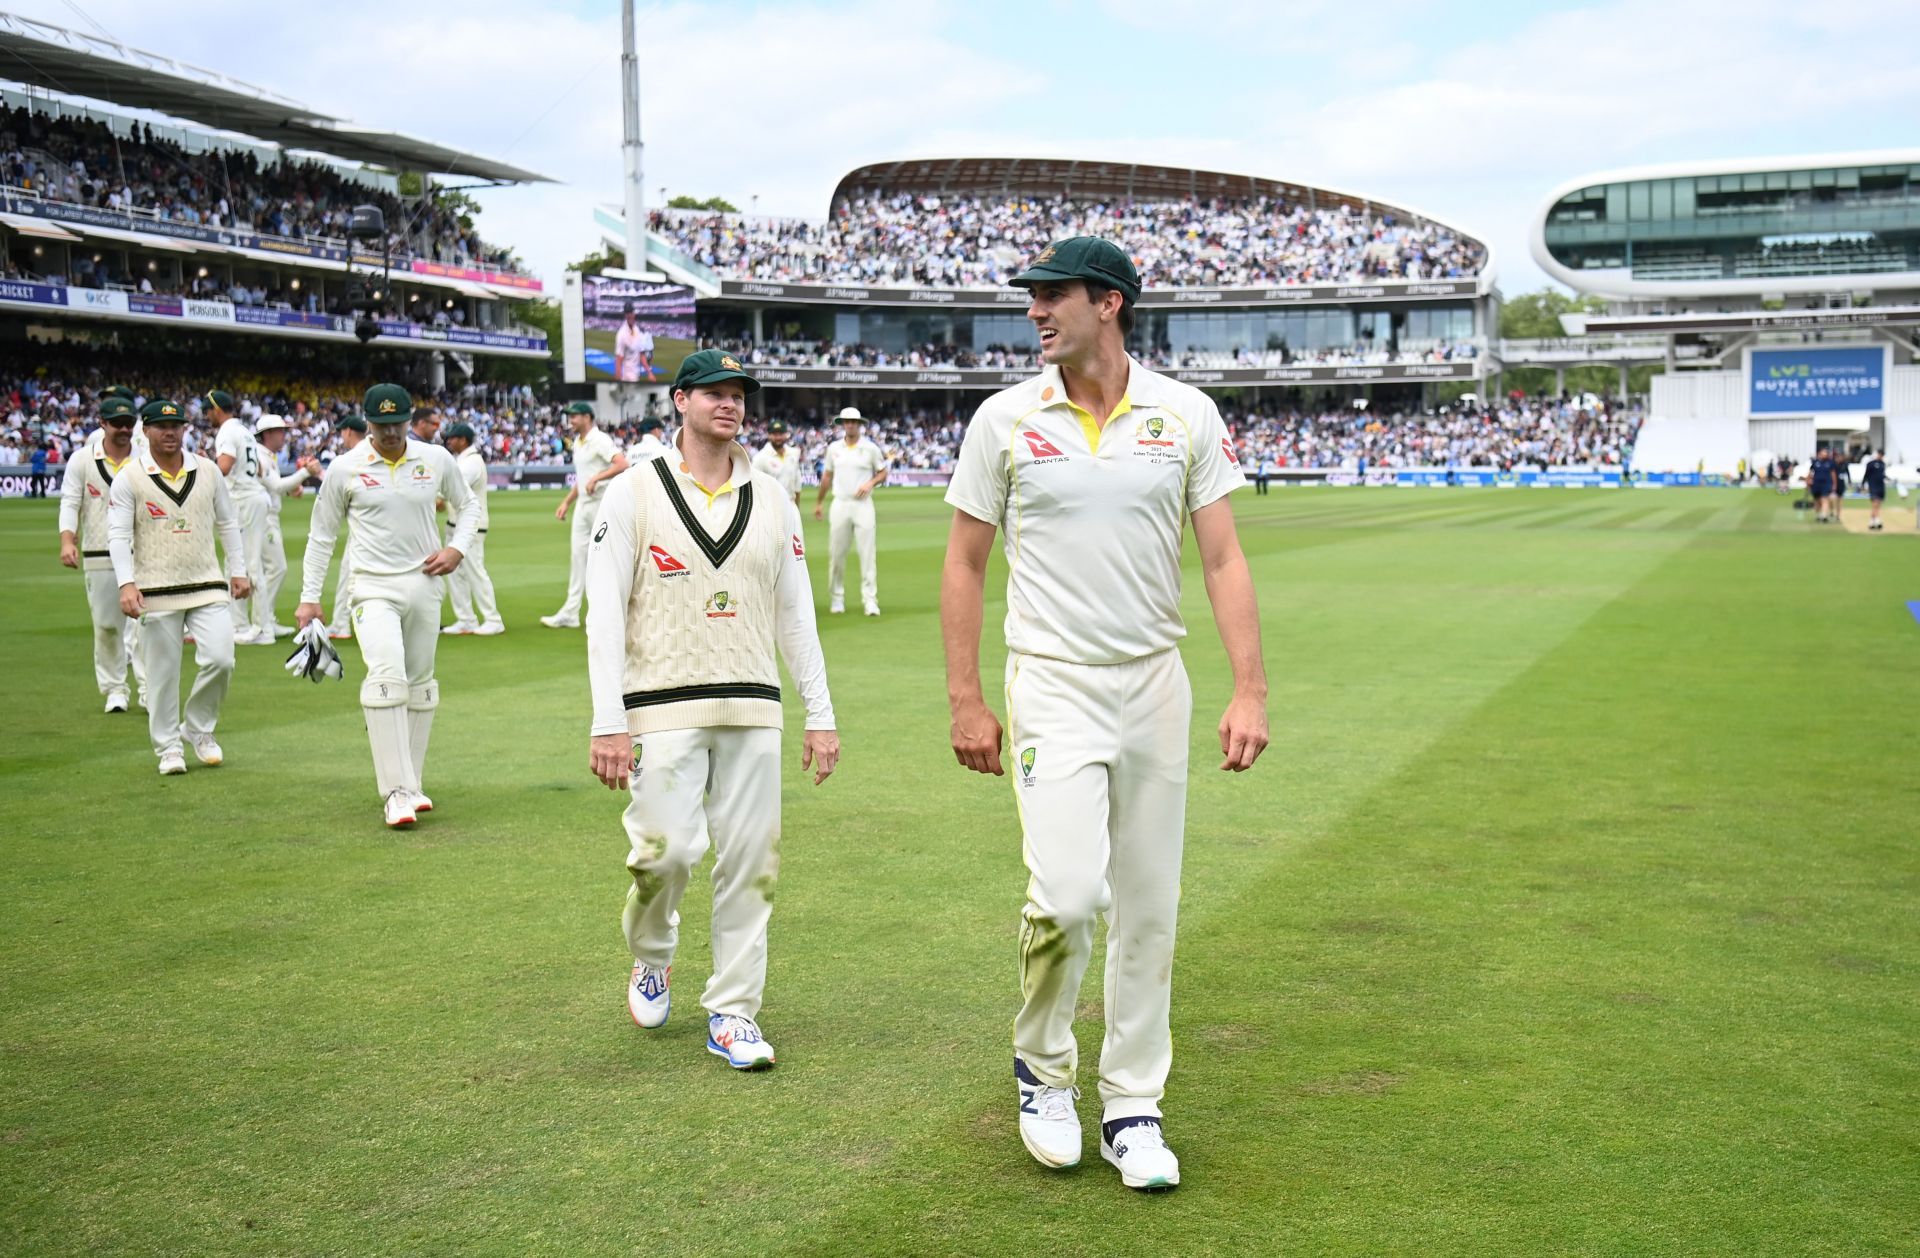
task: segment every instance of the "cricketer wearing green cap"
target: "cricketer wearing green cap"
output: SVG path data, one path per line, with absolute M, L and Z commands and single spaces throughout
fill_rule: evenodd
M 968 427 L 945 500 L 954 508 L 941 599 L 954 755 L 969 770 L 1003 776 L 1003 727 L 983 698 L 979 662 L 985 574 L 997 530 L 1018 530 L 1009 548 L 1006 693 L 1017 807 L 1029 877 L 1020 933 L 1019 1007 L 1013 1034 L 1019 1131 L 1027 1150 L 1045 1166 L 1070 1167 L 1081 1157 L 1081 1129 L 1074 1107 L 1077 1055 L 1073 1019 L 1097 916 L 1108 907 L 1104 1045 L 1098 1066 L 1102 1153 L 1130 1188 L 1167 1188 L 1179 1183 L 1179 1162 L 1163 1138 L 1160 1107 L 1171 1062 L 1170 998 L 1193 697 L 1177 646 L 1182 637 L 1180 557 L 1189 516 L 1234 684 L 1219 731 L 1224 770 L 1249 769 L 1267 743 L 1266 688 L 1253 583 L 1237 537 L 1228 494 L 1244 485 L 1229 431 L 1206 393 L 1141 366 L 1126 350 L 1139 273 L 1118 245 L 1077 236 L 1046 247 L 1010 282 L 1031 292 L 1027 316 L 1038 332 L 1043 369 L 1036 377 L 987 399 Z
M 353 631 L 367 669 L 360 693 L 385 820 L 390 827 L 410 826 L 434 805 L 422 791 L 427 748 L 440 693 L 435 674 L 442 578 L 456 570 L 475 543 L 481 510 L 446 448 L 410 439 L 405 425 L 414 408 L 410 395 L 398 384 L 382 383 L 367 390 L 361 412 L 372 436 L 333 460 L 311 517 L 297 620 L 302 629 L 323 618 L 320 591 L 342 525 L 350 525 L 346 553 L 354 574 L 348 591 Z M 453 524 L 451 537 L 442 546 L 435 500 L 444 499 Z
M 108 496 L 108 546 L 122 614 L 143 621 L 138 635 L 147 695 L 149 737 L 163 775 L 186 773 L 183 744 L 191 744 L 200 763 L 217 767 L 225 757 L 213 734 L 234 665 L 233 623 L 227 603 L 250 595 L 233 503 L 226 482 L 211 461 L 184 449 L 187 412 L 171 400 L 154 399 L 142 411 L 149 449 L 129 459 L 114 477 Z M 195 645 L 196 675 L 182 711 L 180 692 L 183 641 L 190 636 Z
M 560 629 L 579 628 L 584 591 L 587 550 L 606 483 L 626 470 L 630 461 L 619 451 L 611 435 L 598 425 L 593 404 L 578 400 L 565 407 L 565 423 L 573 435 L 568 444 L 574 469 L 573 481 L 556 510 L 555 519 L 566 523 L 571 512 L 568 582 L 564 603 L 556 613 L 539 617 L 545 627 Z
M 250 424 L 236 414 L 237 404 L 228 392 L 214 388 L 203 396 L 204 409 L 215 429 L 213 448 L 215 460 L 229 487 L 243 543 L 243 562 L 252 587 L 263 592 L 267 583 L 267 560 L 274 502 L 260 476 L 272 456 L 263 451 Z M 245 645 L 272 645 L 271 616 L 259 616 L 251 598 L 234 600 L 229 610 L 234 622 L 235 643 Z
M 738 439 L 755 381 L 732 357 L 718 350 L 691 354 L 677 375 L 671 398 L 682 422 L 670 451 L 612 480 L 588 549 L 588 661 L 593 710 L 589 749 L 592 772 L 609 788 L 630 790 L 624 816 L 630 877 L 623 923 L 634 967 L 627 988 L 629 1013 L 641 1028 L 659 1028 L 671 1012 L 670 975 L 678 940 L 679 906 L 695 864 L 710 844 L 716 853 L 711 931 L 713 974 L 698 999 L 707 1014 L 706 1049 L 740 1071 L 771 1067 L 776 1055 L 757 1023 L 767 972 L 767 931 L 779 868 L 783 708 L 779 664 L 783 657 L 806 709 L 801 762 L 818 785 L 835 769 L 839 747 L 819 642 L 798 509 L 779 485 L 754 470 Z
M 60 497 L 59 520 L 60 561 L 65 567 L 82 569 L 93 625 L 93 663 L 98 687 L 108 714 L 129 711 L 128 665 L 132 661 L 137 681 L 144 678 L 144 663 L 134 653 L 137 624 L 122 613 L 109 552 L 107 508 L 112 481 L 133 455 L 134 407 L 128 397 L 105 396 L 97 408 L 101 426 L 65 465 Z
M 789 445 L 790 435 L 786 424 L 777 419 L 767 425 L 768 441 L 753 457 L 754 468 L 774 479 L 797 505 L 801 491 L 801 455 Z
M 448 592 L 455 621 L 443 629 L 442 634 L 492 636 L 505 632 L 491 579 L 487 570 L 485 553 L 489 522 L 487 496 L 489 491 L 488 470 L 473 427 L 465 422 L 453 422 L 443 430 L 442 439 L 473 496 L 481 503 L 480 522 L 472 547 L 461 564 L 448 578 Z

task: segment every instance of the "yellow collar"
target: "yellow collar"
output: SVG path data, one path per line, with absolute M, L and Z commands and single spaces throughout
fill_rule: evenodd
M 1097 422 L 1091 413 L 1068 398 L 1067 406 L 1079 421 L 1091 452 L 1097 453 L 1099 442 L 1105 426 Z M 1133 409 L 1130 392 L 1125 394 L 1107 418 L 1106 425 L 1110 425 L 1116 420 Z

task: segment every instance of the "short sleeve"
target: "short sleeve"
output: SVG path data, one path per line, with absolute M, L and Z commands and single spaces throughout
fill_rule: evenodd
M 1186 511 L 1191 514 L 1245 486 L 1246 482 L 1225 425 L 1215 406 L 1209 398 L 1192 435 L 1194 447 L 1187 483 Z
M 216 457 L 220 455 L 231 456 L 237 460 L 241 458 L 242 452 L 235 425 L 230 421 L 223 424 L 216 434 L 215 451 Z
M 997 426 L 984 415 L 984 407 L 968 425 L 945 498 L 948 504 L 984 522 L 997 525 L 1003 524 L 1009 489 L 1007 449 L 998 438 Z

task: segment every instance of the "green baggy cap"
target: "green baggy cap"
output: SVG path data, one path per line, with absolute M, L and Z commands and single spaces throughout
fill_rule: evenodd
M 363 414 L 367 422 L 377 424 L 406 422 L 412 417 L 413 403 L 406 389 L 397 384 L 381 383 L 371 387 L 363 398 Z
M 1130 304 L 1137 301 L 1142 287 L 1138 272 L 1129 257 L 1113 242 L 1098 237 L 1078 236 L 1053 243 L 1036 256 L 1025 270 L 1007 282 L 1013 287 L 1029 287 L 1041 283 L 1075 280 L 1094 281 L 1119 290 Z
M 746 394 L 751 395 L 760 390 L 760 385 L 733 356 L 719 349 L 708 349 L 691 354 L 682 362 L 673 384 L 674 390 L 679 390 L 736 379 L 741 381 Z

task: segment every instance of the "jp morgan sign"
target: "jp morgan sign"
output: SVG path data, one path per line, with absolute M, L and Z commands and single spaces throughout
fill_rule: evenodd
M 747 364 L 747 369 L 761 385 L 771 387 L 913 390 L 936 389 L 995 391 L 1030 380 L 1039 370 L 1037 363 L 1031 370 L 1014 369 L 808 368 Z M 1232 386 L 1330 384 L 1347 382 L 1404 383 L 1444 380 L 1470 381 L 1477 378 L 1478 364 L 1468 361 L 1382 365 L 1301 365 L 1261 368 L 1175 368 L 1164 373 L 1185 383 L 1212 388 Z
M 1141 308 L 1291 306 L 1313 304 L 1343 305 L 1357 301 L 1383 302 L 1470 299 L 1482 291 L 1479 279 L 1438 281 L 1382 281 L 1357 284 L 1287 285 L 1252 287 L 1166 287 L 1144 291 L 1138 303 Z M 749 302 L 773 301 L 796 304 L 845 304 L 871 306 L 924 306 L 929 304 L 957 308 L 985 308 L 1026 305 L 1030 299 L 1025 289 L 989 288 L 882 287 L 722 280 L 719 299 Z

